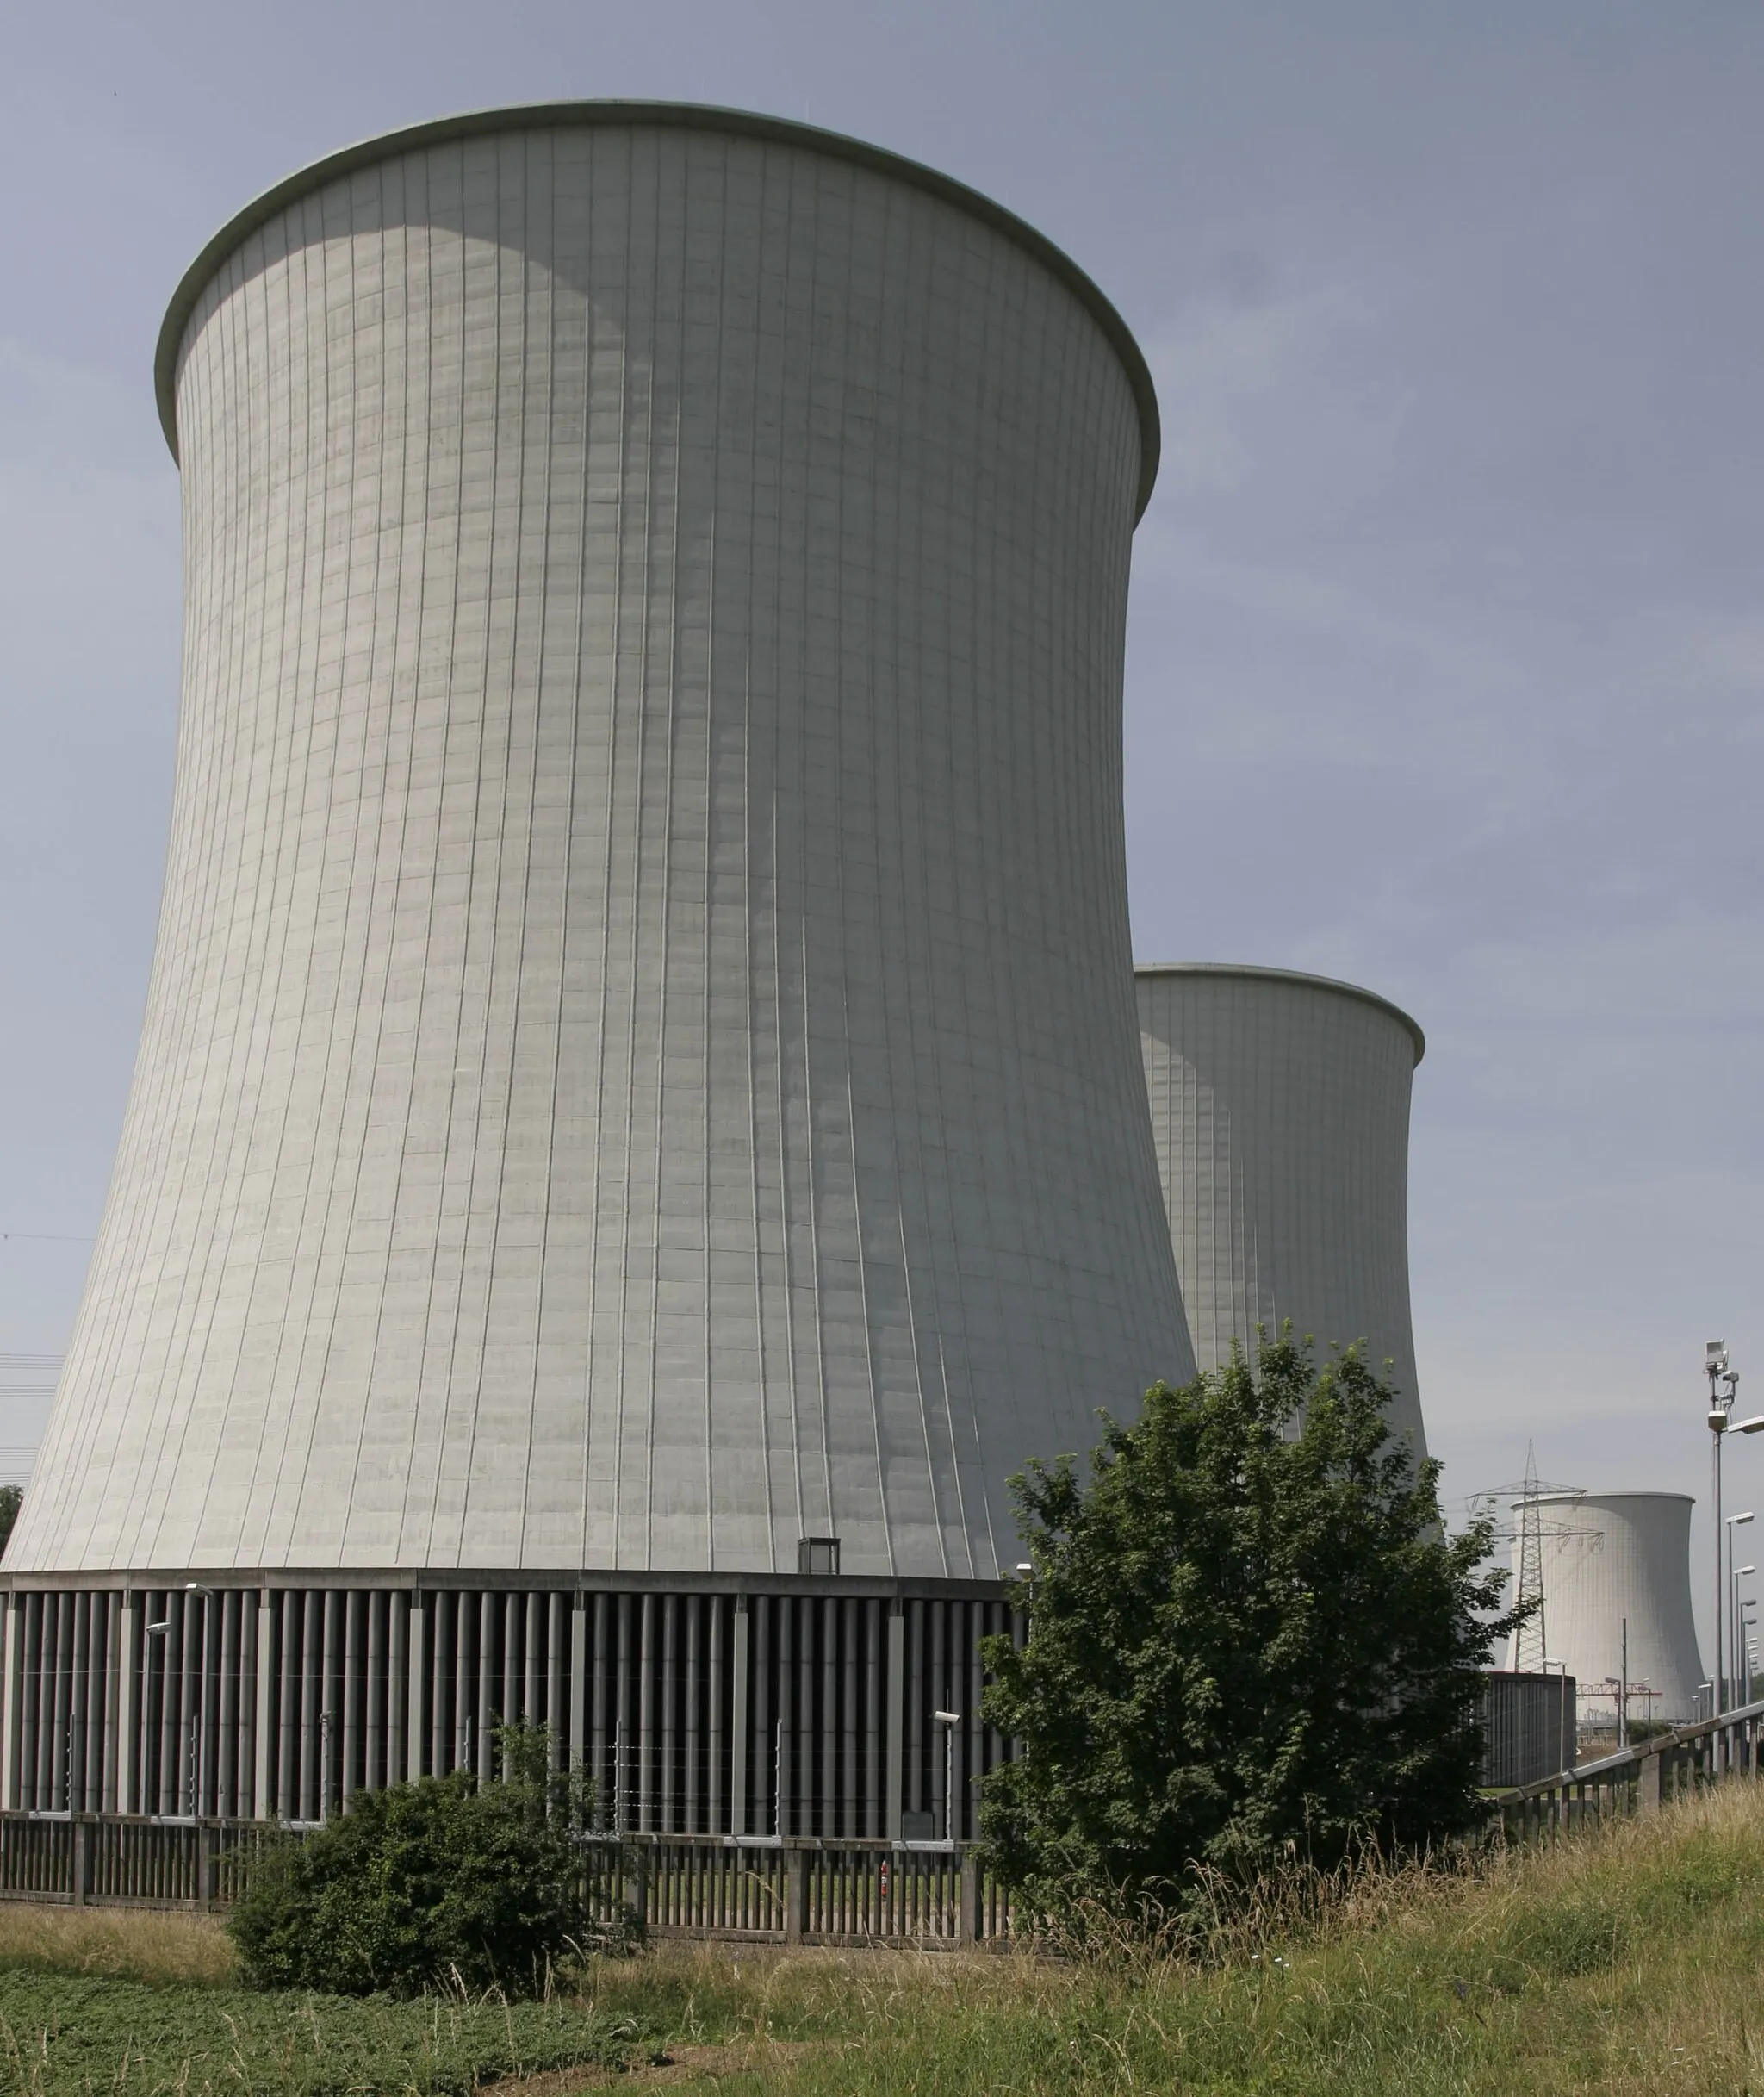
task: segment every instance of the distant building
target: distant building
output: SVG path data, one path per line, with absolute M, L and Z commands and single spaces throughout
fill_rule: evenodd
M 1573 1677 L 1554 1671 L 1547 1673 L 1490 1671 L 1483 1674 L 1481 1711 L 1485 1741 L 1481 1784 L 1492 1788 L 1513 1788 L 1538 1782 L 1572 1766 L 1577 1758 L 1577 1686 Z

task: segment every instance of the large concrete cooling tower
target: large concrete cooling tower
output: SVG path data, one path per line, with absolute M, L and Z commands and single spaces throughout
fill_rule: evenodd
M 1705 1691 L 1699 1708 L 1699 1689 L 1705 1678 L 1693 1621 L 1689 1559 L 1692 1497 L 1674 1493 L 1542 1494 L 1515 1504 L 1514 1572 L 1517 1579 L 1526 1515 L 1537 1534 L 1541 1562 L 1544 1645 L 1552 1661 L 1562 1661 L 1576 1682 L 1582 1717 L 1602 1711 L 1615 1718 L 1618 1687 L 1623 1678 L 1625 1627 L 1630 1719 L 1684 1723 L 1711 1714 Z
M 920 1707 L 947 1698 L 979 1742 L 966 1683 L 973 1638 L 1003 1617 L 993 1580 L 1017 1555 L 1003 1481 L 1026 1458 L 1085 1447 L 1095 1416 L 1189 1362 L 1134 1054 L 1121 800 L 1121 663 L 1131 534 L 1156 464 L 1156 408 L 1144 363 L 1116 314 L 1073 264 L 1000 208 L 911 163 L 804 127 L 698 108 L 587 103 L 428 124 L 335 156 L 271 190 L 212 241 L 176 294 L 160 343 L 160 410 L 183 474 L 186 671 L 169 874 L 143 1039 L 109 1205 L 59 1397 L 6 1570 L 165 1590 L 202 1573 L 201 1629 L 284 1697 L 348 1649 L 395 1677 L 409 1639 L 411 1712 L 341 1745 L 340 1783 L 459 1757 L 511 1703 L 583 1739 L 590 1677 L 693 1683 L 654 1741 L 698 1739 L 697 1811 L 736 1826 L 747 1733 L 791 1801 L 789 1727 L 868 1731 L 929 1765 L 939 1758 Z M 817 1761 L 801 1812 L 864 1827 L 885 1780 Z M 828 1665 L 866 1708 L 792 1706 L 756 1655 Z M 258 1802 L 313 1803 L 310 1696 L 289 1771 L 257 1769 Z M 891 1611 L 885 1667 L 914 1708 L 883 1722 L 875 1609 Z M 809 1610 L 748 1640 L 750 1596 Z M 939 1615 L 916 1677 L 904 1597 Z M 630 1780 L 664 1802 L 688 1781 L 669 1759 Z M 221 1606 L 235 1585 L 268 1596 L 257 1631 Z
M 1351 986 L 1293 972 L 1228 965 L 1166 964 L 1136 969 L 1141 1048 L 1180 1285 L 1196 1356 L 1202 1367 L 1223 1364 L 1235 1340 L 1252 1358 L 1258 1323 L 1275 1335 L 1287 1318 L 1326 1356 L 1330 1345 L 1364 1341 L 1375 1364 L 1394 1363 L 1396 1422 L 1425 1453 L 1410 1310 L 1407 1222 L 1408 1123 L 1413 1073 L 1425 1048 L 1419 1027 L 1386 999 Z

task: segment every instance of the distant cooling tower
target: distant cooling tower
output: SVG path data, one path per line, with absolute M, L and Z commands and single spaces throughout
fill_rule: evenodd
M 1276 1335 L 1284 1319 L 1314 1337 L 1320 1360 L 1332 1344 L 1365 1341 L 1374 1364 L 1394 1364 L 1395 1423 L 1425 1454 L 1410 1309 L 1407 1216 L 1408 1124 L 1413 1073 L 1425 1048 L 1419 1027 L 1382 998 L 1345 984 L 1291 972 L 1231 965 L 1169 964 L 1136 969 L 1141 1048 L 1180 1285 L 1198 1363 L 1208 1368 L 1227 1361 L 1234 1340 L 1253 1358 L 1258 1324 Z
M 53 1718 L 20 1672 L 117 1650 L 123 1749 L 76 1794 L 302 1813 L 389 1773 L 488 1758 L 496 1716 L 543 1717 L 633 1808 L 721 1827 L 875 1832 L 933 1808 L 942 1762 L 929 1710 L 960 1712 L 960 1771 L 980 1766 L 976 1639 L 1006 1621 L 996 1578 L 1018 1555 L 1004 1479 L 1027 1459 L 1086 1447 L 1095 1413 L 1190 1365 L 1134 1053 L 1121 814 L 1121 683 L 1130 539 L 1156 465 L 1156 407 L 1144 362 L 1112 307 L 1070 260 L 996 204 L 894 156 L 787 122 L 678 106 L 586 103 L 429 124 L 337 155 L 272 190 L 213 240 L 177 290 L 160 341 L 160 410 L 183 473 L 185 681 L 169 870 L 147 1015 L 109 1202 L 55 1409 L 12 1549 L 14 1639 L 9 1801 L 65 1803 Z M 236 1700 L 196 1774 L 177 1774 L 176 1704 L 197 1665 Z M 330 1683 L 370 1682 L 330 1726 Z
M 1693 1621 L 1688 1557 L 1692 1499 L 1680 1494 L 1649 1493 L 1543 1495 L 1524 1504 L 1537 1510 L 1544 1601 L 1544 1639 L 1551 1659 L 1562 1661 L 1577 1682 L 1581 1715 L 1604 1708 L 1615 1717 L 1616 1686 L 1621 1679 L 1626 1623 L 1631 1719 L 1688 1722 L 1699 1715 L 1699 1692 L 1705 1677 Z M 1515 1535 L 1514 1571 L 1518 1575 L 1519 1541 Z M 1705 1693 L 1700 1715 L 1710 1715 Z

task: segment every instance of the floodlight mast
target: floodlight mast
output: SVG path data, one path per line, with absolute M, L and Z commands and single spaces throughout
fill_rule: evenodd
M 1714 1571 L 1714 1680 L 1711 1715 L 1718 1717 L 1726 1708 L 1725 1691 L 1725 1583 L 1723 1549 L 1724 1526 L 1721 1510 L 1721 1451 L 1736 1394 L 1738 1374 L 1732 1370 L 1724 1341 L 1717 1339 L 1705 1342 L 1705 1370 L 1710 1389 L 1706 1422 L 1711 1433 L 1711 1469 Z M 1756 1431 L 1752 1423 L 1748 1423 L 1748 1431 Z

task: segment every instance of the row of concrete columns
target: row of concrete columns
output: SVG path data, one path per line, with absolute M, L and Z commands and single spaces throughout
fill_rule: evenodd
M 191 1583 L 177 1588 L 14 1592 L 4 1615 L 3 1712 L 0 1712 L 0 1802 L 12 1809 L 316 1821 L 396 1780 L 469 1767 L 485 1781 L 498 1774 L 497 1728 L 506 1722 L 547 1727 L 554 1766 L 575 1765 L 591 1781 L 599 1823 L 634 1832 L 776 1836 L 972 1835 L 975 1781 L 1006 1753 L 1006 1743 L 979 1722 L 982 1637 L 1014 1629 L 1003 1602 L 968 1597 L 816 1592 L 779 1594 L 391 1587 L 218 1588 Z

